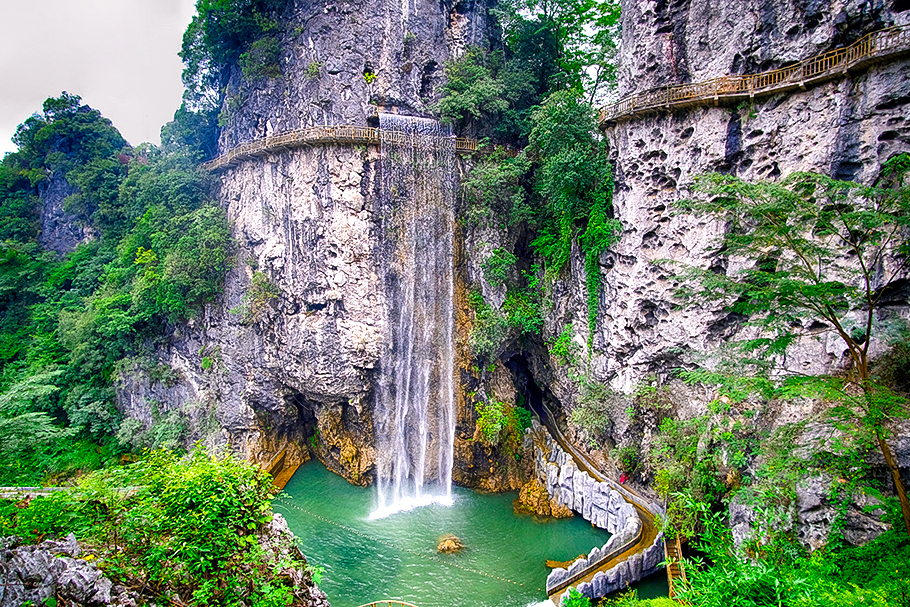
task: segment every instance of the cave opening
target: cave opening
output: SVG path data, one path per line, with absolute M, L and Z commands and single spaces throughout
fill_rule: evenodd
M 533 412 L 541 420 L 547 419 L 546 411 L 550 409 L 549 404 L 557 401 L 545 386 L 541 386 L 535 379 L 530 363 L 524 353 L 520 353 L 510 356 L 504 363 L 506 367 L 510 371 L 516 391 L 516 404 Z

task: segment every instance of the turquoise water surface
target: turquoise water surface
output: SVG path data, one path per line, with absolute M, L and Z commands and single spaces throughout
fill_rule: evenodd
M 610 534 L 591 525 L 579 517 L 558 521 L 515 515 L 511 505 L 517 494 L 487 494 L 455 487 L 453 507 L 431 505 L 377 520 L 368 520 L 375 501 L 375 489 L 354 487 L 315 461 L 300 467 L 285 489 L 286 496 L 275 501 L 274 509 L 285 516 L 291 529 L 301 540 L 301 548 L 311 564 L 326 568 L 321 584 L 333 607 L 354 607 L 379 599 L 394 598 L 425 607 L 513 607 L 534 604 L 545 600 L 546 559 L 568 560 L 606 543 Z M 458 554 L 437 554 L 438 537 L 452 533 L 461 539 L 467 548 Z

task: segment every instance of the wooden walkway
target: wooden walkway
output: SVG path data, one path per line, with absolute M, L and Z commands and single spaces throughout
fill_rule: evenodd
M 611 552 L 592 566 L 587 568 L 548 591 L 549 598 L 557 605 L 560 596 L 568 587 L 591 581 L 598 572 L 607 571 L 636 554 L 644 552 L 655 543 L 659 532 L 657 526 L 654 513 L 643 506 L 646 502 L 643 498 L 625 486 L 610 482 L 585 456 L 573 447 L 559 429 L 555 419 L 547 407 L 542 404 L 540 408 L 532 406 L 541 423 L 565 452 L 571 456 L 579 469 L 588 473 L 596 481 L 601 482 L 608 481 L 630 503 L 636 508 L 642 525 L 641 530 L 634 541 L 622 546 L 620 550 Z
M 718 105 L 722 101 L 732 101 L 748 99 L 801 89 L 829 80 L 846 76 L 849 72 L 905 53 L 910 52 L 910 26 L 898 26 L 868 34 L 854 43 L 805 60 L 797 64 L 771 71 L 741 76 L 725 76 L 702 82 L 662 87 L 632 94 L 601 109 L 599 120 L 601 129 L 606 128 L 621 120 L 645 113 L 699 105 Z
M 678 535 L 674 541 L 667 540 L 664 545 L 666 568 L 669 586 L 669 598 L 676 599 L 677 589 L 677 585 L 681 582 L 686 585 L 687 581 L 684 565 L 682 559 L 682 552 L 681 545 Z
M 239 161 L 289 150 L 298 147 L 324 145 L 349 145 L 353 144 L 378 145 L 383 142 L 406 143 L 410 140 L 407 134 L 396 131 L 383 131 L 377 128 L 341 125 L 337 126 L 315 126 L 282 133 L 239 145 L 222 155 L 203 164 L 202 168 L 209 171 L 219 171 L 235 166 Z M 475 153 L 478 149 L 478 141 L 474 139 L 455 138 L 455 148 L 458 153 Z

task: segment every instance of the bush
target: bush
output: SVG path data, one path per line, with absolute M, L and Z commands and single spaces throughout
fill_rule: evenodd
M 475 312 L 475 322 L 468 339 L 469 345 L 473 356 L 479 359 L 494 359 L 499 354 L 499 350 L 508 338 L 509 330 L 508 322 L 500 311 L 486 304 L 479 292 L 473 292 L 470 297 L 470 302 Z
M 482 401 L 478 401 L 475 405 L 475 409 L 478 414 L 477 426 L 482 436 L 486 442 L 494 445 L 499 443 L 501 433 L 506 426 L 507 418 L 506 403 L 496 401 L 492 401 L 488 404 Z
M 274 36 L 265 36 L 252 43 L 247 51 L 240 55 L 239 63 L 244 78 L 251 81 L 265 77 L 276 78 L 282 74 L 279 62 L 280 56 L 280 47 L 279 42 Z
M 576 588 L 572 587 L 569 591 L 569 597 L 562 599 L 561 607 L 590 607 L 591 604 L 590 599 L 580 593 Z
M 484 273 L 484 277 L 490 284 L 497 285 L 504 285 L 510 280 L 512 272 L 517 261 L 517 257 L 510 252 L 502 248 L 498 248 L 492 252 L 490 256 L 481 264 Z
M 197 606 L 290 605 L 293 589 L 278 574 L 279 567 L 260 548 L 257 535 L 272 518 L 271 502 L 274 492 L 270 477 L 254 466 L 232 456 L 210 457 L 197 448 L 186 459 L 164 451 L 154 452 L 137 464 L 87 476 L 72 493 L 64 492 L 31 501 L 24 509 L 6 503 L 0 506 L 0 534 L 16 534 L 28 541 L 74 532 L 87 549 L 102 555 L 105 573 L 116 582 L 142 589 L 147 603 L 157 603 L 165 596 L 177 603 Z M 281 566 L 305 567 L 305 561 L 291 557 L 292 561 Z M 137 486 L 135 493 L 125 493 L 113 487 Z
M 241 304 L 228 312 L 239 315 L 242 324 L 250 324 L 258 320 L 268 303 L 281 295 L 281 289 L 272 283 L 266 274 L 257 270 L 252 277 L 251 286 L 242 297 Z
M 623 395 L 614 392 L 602 384 L 583 376 L 579 378 L 581 391 L 579 401 L 570 415 L 570 421 L 584 429 L 592 437 L 598 437 L 605 433 L 612 426 L 611 415 L 611 409 L 621 405 L 623 401 Z

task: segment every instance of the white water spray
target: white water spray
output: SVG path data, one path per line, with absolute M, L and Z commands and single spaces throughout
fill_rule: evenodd
M 455 143 L 450 130 L 432 120 L 380 113 L 382 196 L 386 237 L 395 245 L 386 252 L 385 294 L 390 312 L 385 350 L 376 395 L 376 429 L 378 505 L 371 519 L 433 503 L 452 504 L 452 472 L 455 426 L 454 386 L 454 263 L 453 240 L 455 185 L 454 175 Z

